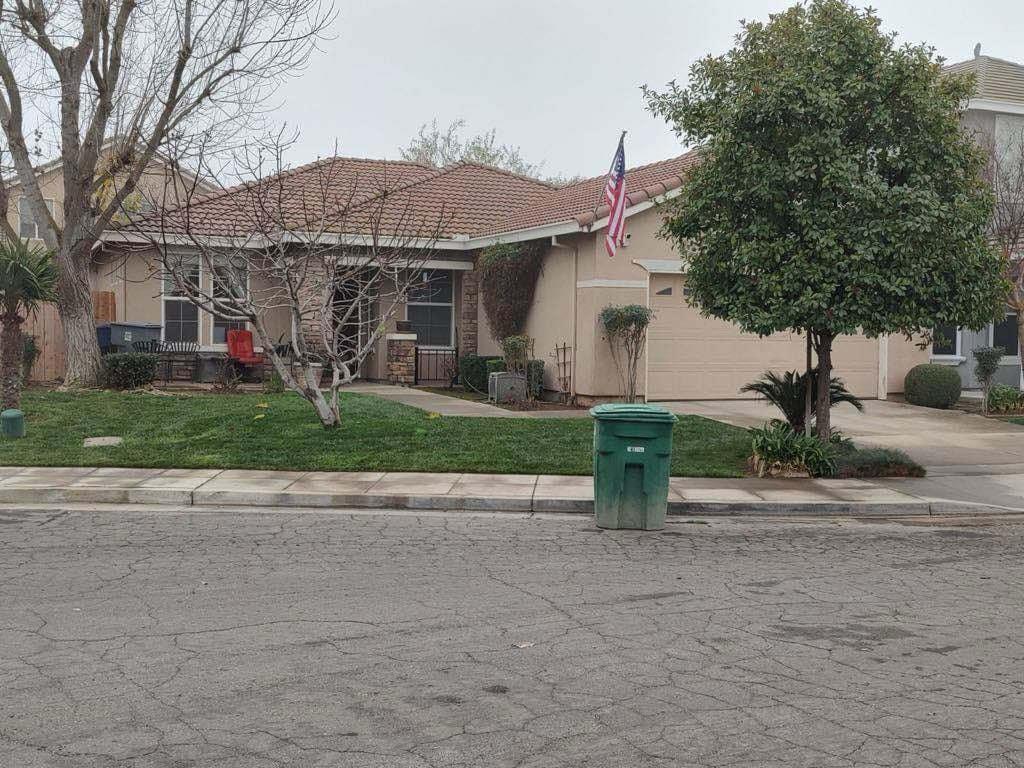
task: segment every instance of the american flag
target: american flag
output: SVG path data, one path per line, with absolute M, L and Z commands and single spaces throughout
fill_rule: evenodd
M 607 182 L 604 191 L 604 200 L 609 205 L 608 226 L 605 241 L 606 247 L 609 257 L 614 257 L 618 246 L 624 243 L 625 232 L 626 185 L 625 172 L 624 143 L 625 132 L 623 132 L 610 168 Z

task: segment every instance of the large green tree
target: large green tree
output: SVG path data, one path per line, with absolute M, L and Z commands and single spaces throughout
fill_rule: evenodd
M 735 322 L 746 331 L 764 335 L 787 330 L 810 334 L 819 362 L 816 429 L 828 439 L 832 345 L 839 334 L 915 334 L 941 324 L 981 327 L 1001 309 L 1008 293 L 1000 255 L 985 238 L 993 199 L 982 179 L 984 156 L 961 128 L 960 116 L 972 87 L 968 78 L 942 77 L 940 63 L 929 46 L 896 44 L 894 35 L 883 33 L 874 11 L 857 9 L 842 0 L 813 0 L 759 22 L 744 23 L 731 51 L 697 61 L 685 88 L 671 83 L 665 91 L 644 90 L 650 109 L 673 125 L 678 134 L 700 147 L 701 159 L 667 214 L 665 233 L 683 246 L 688 261 L 687 284 L 704 314 Z

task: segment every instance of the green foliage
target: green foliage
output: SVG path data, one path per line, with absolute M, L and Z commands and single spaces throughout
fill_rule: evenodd
M 981 177 L 985 157 L 958 122 L 973 86 L 969 78 L 943 75 L 933 49 L 923 45 L 898 45 L 872 10 L 861 10 L 842 0 L 812 0 L 770 17 L 768 22 L 745 22 L 734 47 L 723 56 L 702 58 L 692 67 L 688 86 L 669 85 L 665 92 L 644 89 L 649 108 L 672 124 L 680 136 L 699 147 L 700 159 L 689 172 L 681 194 L 671 203 L 663 232 L 688 254 L 687 286 L 704 314 L 735 322 L 745 331 L 758 334 L 805 328 L 831 335 L 913 333 L 945 323 L 980 328 L 1000 311 L 1009 287 L 1002 275 L 1002 258 L 985 238 L 994 200 Z
M 780 420 L 772 420 L 761 427 L 751 429 L 752 466 L 757 475 L 761 477 L 807 472 L 814 477 L 828 477 L 834 474 L 836 466 L 836 448 L 830 443 L 823 443 L 813 436 L 795 432 L 789 424 Z
M 35 336 L 27 333 L 23 333 L 22 362 L 22 370 L 21 377 L 23 383 L 28 382 L 35 363 L 41 352 Z
M 537 280 L 543 268 L 544 243 L 535 241 L 523 243 L 501 243 L 482 249 L 478 261 L 481 299 L 492 335 L 500 340 L 521 333 L 533 301 Z
M 514 335 L 502 338 L 501 345 L 503 353 L 504 369 L 510 373 L 525 374 L 528 360 L 532 357 L 533 347 L 533 340 L 527 335 Z
M 0 441 L 0 465 L 97 466 L 376 471 L 591 474 L 593 422 L 584 418 L 565 419 L 444 417 L 434 419 L 421 410 L 367 395 L 346 392 L 341 396 L 344 417 L 338 429 L 325 431 L 307 402 L 293 393 L 274 395 L 241 393 L 230 397 L 201 393 L 174 394 L 120 393 L 105 391 L 66 392 L 29 389 L 24 395 L 25 411 L 33 415 L 30 431 L 24 440 Z M 673 431 L 672 472 L 673 476 L 741 477 L 751 444 L 748 432 L 743 429 L 695 416 L 681 416 Z M 84 436 L 120 435 L 125 443 L 99 452 L 82 446 Z
M 835 476 L 843 478 L 902 477 L 925 477 L 925 469 L 901 450 L 885 448 L 858 448 L 838 454 Z
M 983 413 L 987 413 L 988 409 L 989 395 L 995 377 L 998 372 L 1001 360 L 1005 353 L 1004 347 L 978 347 L 973 350 L 973 355 L 976 361 L 974 373 L 981 386 L 983 398 Z
M 266 394 L 282 394 L 285 390 L 285 385 L 283 380 L 276 370 L 272 370 L 269 376 L 264 382 L 263 389 Z
M 487 378 L 489 379 L 490 374 L 495 373 L 504 372 L 507 370 L 505 361 L 503 357 L 497 357 L 495 358 L 488 358 L 485 363 Z M 486 382 L 485 384 L 485 391 L 486 389 Z
M 488 367 L 489 362 L 493 360 L 501 361 L 501 357 L 473 355 L 463 355 L 459 361 L 459 377 L 464 387 L 483 393 L 487 393 Z
M 805 432 L 805 420 L 806 374 L 798 371 L 788 371 L 781 375 L 773 371 L 766 371 L 760 379 L 742 386 L 740 392 L 759 394 L 779 409 L 795 432 Z M 830 404 L 849 403 L 859 410 L 863 410 L 863 403 L 847 390 L 842 379 L 832 377 L 830 383 Z M 817 403 L 817 385 L 818 369 L 811 370 L 812 401 L 812 419 Z
M 604 330 L 610 336 L 618 337 L 630 333 L 645 331 L 653 316 L 653 311 L 648 307 L 636 304 L 629 305 L 610 305 L 603 308 L 599 314 L 599 319 Z
M 962 388 L 961 378 L 953 367 L 936 364 L 921 364 L 911 369 L 906 375 L 904 385 L 904 394 L 907 402 L 915 405 L 946 410 L 959 400 Z
M 102 381 L 107 388 L 122 390 L 140 388 L 150 385 L 156 378 L 158 362 L 158 356 L 153 354 L 130 352 L 109 354 L 102 357 Z
M 538 399 L 543 395 L 544 369 L 545 364 L 543 360 L 531 359 L 527 365 L 527 390 L 530 397 L 534 399 Z
M 0 303 L 5 314 L 22 317 L 38 309 L 41 304 L 56 300 L 57 268 L 50 251 L 41 247 L 29 246 L 27 241 L 2 239 L 0 243 Z
M 999 413 L 1014 413 L 1024 410 L 1024 393 L 1011 386 L 996 383 L 989 391 L 987 399 L 987 411 Z

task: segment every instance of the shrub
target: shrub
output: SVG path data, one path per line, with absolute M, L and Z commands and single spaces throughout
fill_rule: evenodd
M 494 337 L 500 339 L 521 333 L 533 301 L 537 280 L 541 272 L 546 245 L 545 240 L 520 243 L 501 243 L 482 249 L 477 265 L 480 275 L 480 294 L 489 326 Z
M 134 389 L 150 385 L 156 378 L 158 358 L 155 354 L 139 353 L 110 353 L 102 357 L 102 379 L 106 387 L 119 390 Z
M 807 374 L 796 371 L 788 371 L 781 375 L 773 371 L 766 371 L 759 380 L 746 384 L 740 389 L 741 393 L 755 393 L 762 396 L 781 411 L 785 419 L 796 432 L 805 432 L 805 403 Z M 859 410 L 863 410 L 863 403 L 847 390 L 842 380 L 834 377 L 830 382 L 830 405 L 834 406 L 840 403 L 849 403 Z M 811 370 L 812 401 L 811 406 L 812 419 L 816 411 L 817 397 L 817 380 L 818 372 L 816 368 Z
M 815 436 L 795 432 L 789 424 L 780 420 L 772 420 L 761 427 L 751 429 L 753 470 L 761 477 L 800 472 L 806 472 L 815 477 L 830 477 L 836 472 L 836 447 L 831 443 L 823 443 Z
M 648 307 L 636 304 L 628 305 L 609 305 L 604 307 L 599 314 L 599 319 L 609 343 L 613 359 L 618 370 L 625 400 L 630 403 L 635 402 L 639 361 L 645 345 L 647 328 L 653 316 L 653 311 Z
M 534 343 L 532 338 L 526 335 L 515 335 L 506 337 L 501 340 L 505 370 L 512 373 L 525 374 L 528 362 L 532 357 Z
M 459 361 L 459 377 L 464 387 L 483 393 L 487 392 L 488 365 L 489 361 L 502 359 L 497 357 L 476 355 L 463 355 Z
M 942 409 L 947 409 L 959 400 L 962 386 L 960 378 L 956 370 L 952 367 L 936 364 L 921 364 L 911 369 L 905 379 L 905 397 L 907 402 L 919 406 Z
M 842 478 L 901 477 L 924 477 L 925 469 L 900 450 L 884 448 L 862 448 L 842 453 L 837 457 L 836 476 Z
M 35 336 L 27 333 L 23 333 L 22 371 L 21 374 L 23 384 L 28 382 L 33 367 L 41 352 Z
M 505 360 L 501 357 L 487 359 L 486 364 L 486 377 L 489 379 L 491 373 L 505 372 L 507 368 Z
M 535 399 L 539 399 L 543 393 L 544 385 L 544 360 L 532 359 L 527 363 L 527 388 L 529 396 Z
M 992 412 L 1002 413 L 1015 412 L 1024 409 L 1024 394 L 1015 388 L 1004 384 L 996 384 L 990 389 L 987 400 L 987 409 Z
M 263 387 L 265 393 L 270 394 L 282 394 L 285 390 L 285 385 L 283 380 L 280 375 L 276 370 L 272 370 L 269 376 L 265 381 Z
M 982 388 L 982 398 L 983 413 L 987 413 L 988 407 L 988 396 L 993 384 L 994 377 L 998 372 L 1000 363 L 1005 351 L 1003 347 L 981 347 L 973 349 L 973 355 L 976 361 L 974 373 Z

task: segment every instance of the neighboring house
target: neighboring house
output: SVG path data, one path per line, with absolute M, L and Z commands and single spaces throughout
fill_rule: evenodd
M 128 196 L 124 207 L 130 211 L 144 210 L 158 201 L 180 199 L 186 188 L 208 193 L 215 190 L 216 186 L 183 170 L 174 171 L 168 159 L 158 155 L 145 170 L 138 183 L 137 190 Z M 31 374 L 34 381 L 48 381 L 62 378 L 64 374 L 64 339 L 56 307 L 48 304 L 29 318 L 23 328 L 25 332 L 34 336 L 41 351 Z M 44 245 L 42 223 L 37 221 L 16 177 L 3 180 L 9 195 L 7 218 L 14 231 L 32 244 Z M 59 226 L 63 223 L 64 182 L 61 162 L 57 160 L 40 165 L 35 169 L 45 203 Z M 98 320 L 112 319 L 116 298 L 101 293 L 101 286 L 105 281 L 101 271 L 96 271 L 91 277 Z M 100 167 L 109 155 L 111 143 L 107 142 L 101 154 Z
M 1024 65 L 981 54 L 979 46 L 973 59 L 945 66 L 945 72 L 958 74 L 969 73 L 976 77 L 976 88 L 963 119 L 964 125 L 976 135 L 979 143 L 998 152 L 1008 151 L 1020 138 L 1024 129 Z M 955 366 L 966 388 L 976 389 L 980 386 L 973 372 L 975 362 L 971 352 L 981 346 L 1002 346 L 1006 351 L 996 378 L 997 382 L 1017 387 L 1021 387 L 1020 350 L 1016 313 L 1008 307 L 1005 317 L 979 331 L 949 326 L 936 328 L 931 351 L 931 362 Z
M 427 218 L 445 210 L 450 217 L 426 267 L 432 272 L 431 294 L 401 308 L 388 331 L 400 320 L 408 321 L 417 337 L 417 357 L 457 348 L 459 353 L 500 354 L 499 340 L 492 337 L 480 300 L 476 263 L 481 248 L 500 242 L 541 241 L 545 246 L 544 264 L 524 331 L 535 339 L 535 357 L 546 361 L 545 386 L 556 389 L 555 346 L 568 345 L 572 361 L 572 391 L 585 402 L 619 395 L 619 379 L 597 319 L 601 309 L 608 304 L 640 303 L 656 310 L 638 388 L 648 400 L 742 397 L 738 389 L 768 369 L 783 370 L 803 367 L 803 337 L 786 333 L 763 338 L 743 333 L 731 323 L 703 318 L 688 302 L 683 261 L 670 243 L 658 236 L 662 216 L 655 203 L 675 196 L 695 156 L 691 153 L 627 171 L 628 241 L 611 260 L 604 251 L 603 236 L 608 210 L 600 202 L 605 179 L 602 175 L 559 188 L 482 165 L 464 162 L 438 170 L 408 162 L 331 158 L 320 162 L 334 164 L 331 176 L 354 191 L 337 199 L 353 200 L 379 177 L 401 180 L 401 195 L 392 195 L 393 204 Z M 218 320 L 178 296 L 160 278 L 156 255 L 136 233 L 109 233 L 97 265 L 97 283 L 117 296 L 117 319 L 160 323 L 166 340 L 198 342 L 206 355 L 222 354 L 228 321 Z M 929 355 L 903 338 L 873 339 L 856 336 L 838 339 L 835 350 L 836 371 L 858 395 L 873 399 L 901 389 L 906 370 Z M 208 196 L 188 208 L 194 236 L 229 239 L 239 235 L 233 195 L 247 194 L 237 188 Z M 284 179 L 290 195 L 299 199 L 319 177 L 318 163 L 291 171 Z M 388 341 L 384 339 L 360 372 L 366 379 L 387 380 Z M 290 322 L 283 312 L 267 319 L 273 334 L 290 333 Z M 352 230 L 329 233 L 334 238 L 356 237 Z M 317 330 L 313 325 L 302 330 L 314 338 Z M 204 286 L 213 276 L 198 274 Z M 267 287 L 249 284 L 254 292 Z

